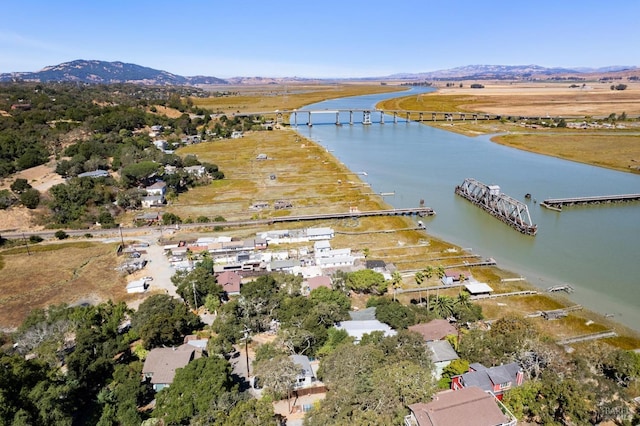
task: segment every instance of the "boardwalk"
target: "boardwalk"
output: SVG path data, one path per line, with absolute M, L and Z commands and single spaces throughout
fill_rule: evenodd
M 614 331 L 606 331 L 604 332 L 595 333 L 584 335 L 578 336 L 561 340 L 557 342 L 559 345 L 564 345 L 599 339 L 613 337 L 617 336 L 617 333 Z
M 566 198 L 546 199 L 541 204 L 542 206 L 552 210 L 561 211 L 564 206 L 569 206 L 591 204 L 607 204 L 625 202 L 640 201 L 640 194 L 620 194 L 618 195 L 592 196 L 586 197 L 576 197 Z

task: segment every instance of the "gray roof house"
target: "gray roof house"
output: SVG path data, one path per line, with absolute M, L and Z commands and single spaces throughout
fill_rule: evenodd
M 471 386 L 476 386 L 488 392 L 492 392 L 498 399 L 502 399 L 503 392 L 510 389 L 521 385 L 524 380 L 524 376 L 522 368 L 516 361 L 512 363 L 488 368 L 479 363 L 474 363 L 470 365 L 469 372 L 456 376 L 452 377 L 451 389 L 456 390 Z
M 195 347 L 187 344 L 174 348 L 155 348 L 148 352 L 142 371 L 144 378 L 149 379 L 155 391 L 159 391 L 172 383 L 177 369 L 184 367 L 190 362 L 202 355 Z
M 354 342 L 357 343 L 361 340 L 364 334 L 369 334 L 376 331 L 382 331 L 385 337 L 393 336 L 397 334 L 390 326 L 377 320 L 366 320 L 364 321 L 343 321 L 335 325 L 337 329 L 345 330 L 349 336 L 354 338 Z
M 427 346 L 430 351 L 430 356 L 436 368 L 434 372 L 435 377 L 439 380 L 442 376 L 443 369 L 453 361 L 459 358 L 453 347 L 451 345 L 447 340 L 439 340 L 435 341 L 427 341 Z
M 296 366 L 300 368 L 300 372 L 296 379 L 296 383 L 294 384 L 294 388 L 297 389 L 309 386 L 316 382 L 316 378 L 312 368 L 308 357 L 303 355 L 291 355 L 290 358 Z

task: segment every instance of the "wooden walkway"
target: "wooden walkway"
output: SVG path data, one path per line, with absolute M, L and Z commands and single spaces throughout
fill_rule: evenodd
M 578 336 L 561 340 L 557 342 L 559 345 L 564 345 L 586 341 L 599 339 L 612 337 L 616 337 L 617 333 L 614 331 L 606 331 L 604 332 L 595 333 L 584 335 Z
M 640 194 L 622 194 L 618 195 L 593 196 L 585 197 L 576 197 L 566 198 L 546 199 L 540 205 L 552 210 L 560 211 L 565 206 L 569 206 L 591 204 L 608 204 L 624 202 L 640 201 Z
M 502 297 L 516 296 L 527 295 L 534 295 L 538 294 L 538 291 L 532 290 L 528 290 L 526 291 L 522 291 L 503 293 L 496 293 L 492 294 L 482 295 L 471 296 L 470 299 L 475 300 L 492 299 Z

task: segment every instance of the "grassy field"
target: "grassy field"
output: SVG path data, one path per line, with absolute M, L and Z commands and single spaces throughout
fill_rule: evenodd
M 222 96 L 206 98 L 192 98 L 194 105 L 200 106 L 221 114 L 230 114 L 244 112 L 254 112 L 284 110 L 289 110 L 325 100 L 330 99 L 378 93 L 384 93 L 407 90 L 399 86 L 363 84 L 315 84 L 311 85 L 305 84 L 295 84 L 293 85 L 243 86 L 233 87 L 222 86 L 218 89 L 228 94 Z M 210 90 L 216 90 L 213 86 Z
M 31 309 L 45 307 L 52 304 L 66 303 L 70 304 L 87 302 L 94 303 L 109 300 L 127 300 L 125 277 L 114 269 L 119 263 L 116 253 L 116 245 L 93 242 L 69 242 L 41 245 L 29 245 L 29 251 L 23 247 L 10 249 L 0 252 L 2 281 L 0 279 L 0 328 L 9 328 L 18 326 Z

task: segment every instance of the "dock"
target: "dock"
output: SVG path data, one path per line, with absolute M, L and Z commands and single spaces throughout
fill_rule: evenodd
M 507 195 L 500 192 L 500 187 L 496 185 L 487 185 L 471 178 L 466 178 L 462 185 L 456 186 L 455 193 L 466 199 L 508 225 L 524 234 L 534 236 L 537 232 L 537 227 L 531 220 L 527 205 Z
M 613 337 L 617 336 L 617 333 L 614 331 L 606 331 L 602 332 L 584 335 L 578 336 L 571 338 L 564 339 L 557 342 L 560 345 L 564 345 L 581 342 L 586 341 L 599 339 Z
M 590 196 L 586 197 L 575 197 L 565 198 L 545 199 L 541 204 L 542 207 L 557 211 L 562 211 L 562 208 L 566 206 L 571 206 L 592 204 L 596 205 L 640 201 L 640 194 L 620 194 L 618 195 Z

